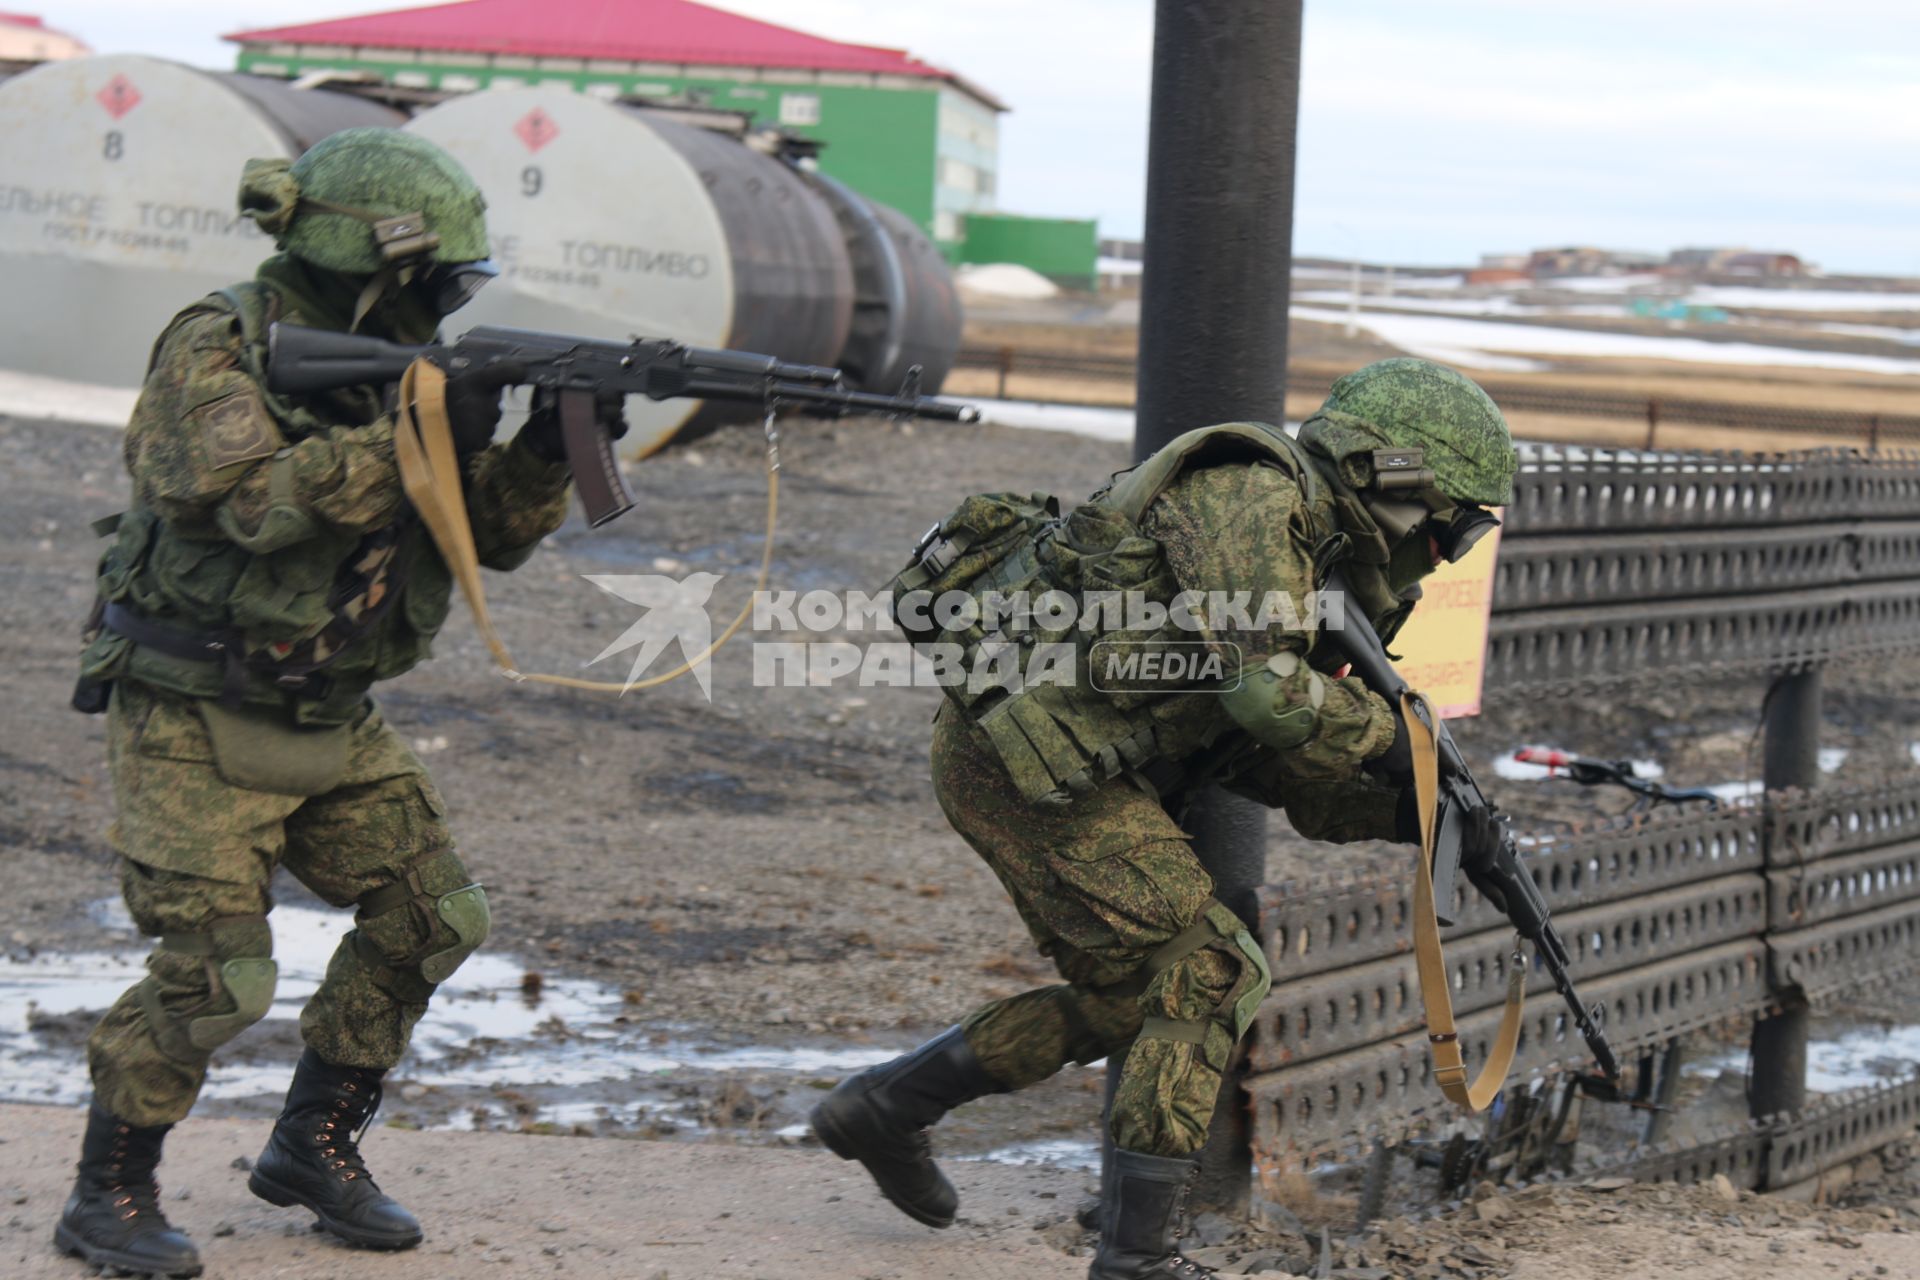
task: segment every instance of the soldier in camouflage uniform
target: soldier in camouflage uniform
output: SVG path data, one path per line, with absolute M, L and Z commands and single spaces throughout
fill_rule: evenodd
M 950 823 L 989 864 L 1065 982 L 989 1003 L 915 1051 L 842 1082 L 812 1114 L 816 1134 L 842 1158 L 861 1160 L 891 1203 L 928 1226 L 949 1226 L 958 1210 L 956 1192 L 931 1159 L 926 1128 L 956 1104 L 1038 1083 L 1068 1064 L 1126 1055 L 1109 1117 L 1114 1147 L 1092 1280 L 1187 1280 L 1210 1273 L 1174 1253 L 1176 1205 L 1194 1169 L 1229 1059 L 1269 985 L 1267 964 L 1243 923 L 1219 903 L 1179 821 L 1192 791 L 1210 782 L 1284 810 L 1300 834 L 1329 841 L 1417 839 L 1408 757 L 1396 711 L 1354 677 L 1339 678 L 1333 645 L 1319 645 L 1310 593 L 1336 561 L 1351 584 L 1346 608 L 1361 608 L 1390 641 L 1438 560 L 1457 558 L 1497 520 L 1484 508 L 1508 502 L 1517 459 L 1501 412 L 1470 379 L 1426 361 L 1397 358 L 1346 375 L 1294 440 L 1258 423 L 1189 432 L 1060 520 L 1045 495 L 976 497 L 931 533 L 895 589 L 1090 593 L 1118 589 L 1166 603 L 1185 593 L 1280 593 L 1300 606 L 1268 624 L 1207 604 L 1187 637 L 1235 659 L 1241 677 L 1200 693 L 1090 687 L 1091 644 L 1151 649 L 1176 635 L 1095 628 L 1042 634 L 1080 647 L 1075 681 L 1006 691 L 949 686 L 933 734 L 935 792 Z M 939 636 L 979 653 L 985 624 L 959 619 Z
M 357 1245 L 401 1250 L 422 1240 L 419 1223 L 375 1185 L 355 1144 L 433 991 L 488 935 L 487 899 L 455 852 L 441 799 L 426 771 L 368 697 L 370 687 L 421 662 L 448 612 L 451 574 L 405 500 L 396 467 L 392 403 L 379 385 L 302 398 L 277 396 L 265 387 L 266 328 L 275 320 L 421 343 L 491 275 L 481 197 L 468 175 L 438 146 L 395 130 L 363 129 L 334 134 L 295 161 L 250 161 L 240 203 L 282 248 L 247 281 L 183 310 L 160 336 L 124 447 L 135 495 L 101 564 L 99 625 L 85 653 L 77 706 L 105 711 L 118 818 L 110 833 L 131 918 L 158 941 L 145 977 L 112 1007 L 88 1041 L 94 1093 L 76 1186 L 55 1233 L 59 1246 L 105 1266 L 178 1276 L 201 1274 L 195 1247 L 161 1215 L 154 1175 L 165 1133 L 190 1112 L 215 1050 L 268 1012 L 274 995 L 269 882 L 280 865 L 333 906 L 357 908 L 355 922 L 299 1019 L 305 1044 L 282 1114 L 248 1184 L 272 1204 L 308 1206 L 328 1230 Z M 494 445 L 503 375 L 451 379 L 447 401 L 480 560 L 494 569 L 516 568 L 565 517 L 568 479 L 554 413 L 539 409 L 513 441 Z

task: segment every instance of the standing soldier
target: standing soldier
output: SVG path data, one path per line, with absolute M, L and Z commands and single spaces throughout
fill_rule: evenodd
M 1339 678 L 1332 644 L 1319 645 L 1312 592 L 1334 563 L 1344 566 L 1350 597 L 1390 642 L 1438 561 L 1459 559 L 1497 520 L 1486 508 L 1508 502 L 1517 459 L 1503 415 L 1479 387 L 1456 372 L 1422 360 L 1395 358 L 1344 376 L 1294 441 L 1264 424 L 1227 424 L 1185 434 L 1060 520 L 1046 496 L 980 495 L 932 531 L 894 585 L 896 593 L 1066 593 L 1082 602 L 1080 623 L 1011 639 L 1074 645 L 1076 680 L 1006 688 L 950 684 L 933 731 L 934 790 L 949 822 L 991 866 L 1065 983 L 989 1003 L 922 1047 L 843 1082 L 812 1113 L 814 1131 L 840 1157 L 861 1161 L 891 1203 L 930 1227 L 953 1222 L 958 1196 L 931 1158 L 926 1129 L 953 1107 L 984 1095 L 1026 1088 L 1072 1063 L 1125 1054 L 1109 1124 L 1113 1147 L 1091 1280 L 1190 1280 L 1213 1273 L 1175 1254 L 1177 1206 L 1195 1169 L 1229 1059 L 1270 985 L 1265 958 L 1241 921 L 1218 901 L 1180 823 L 1190 795 L 1209 782 L 1284 809 L 1299 833 L 1320 840 L 1417 839 L 1408 754 L 1395 711 L 1354 677 Z M 1183 692 L 1099 680 L 1100 650 L 1142 653 L 1184 637 L 1232 660 L 1218 689 Z M 1166 607 L 1197 592 L 1199 630 L 1121 630 L 1114 616 L 1085 627 L 1095 594 L 1116 592 Z M 959 645 L 967 665 L 1010 638 L 963 614 L 934 623 L 895 596 L 903 625 L 914 639 Z M 1480 812 L 1468 827 L 1475 847 L 1498 838 L 1497 819 Z M 1276 597 L 1293 605 L 1256 620 L 1247 615 Z M 1224 607 L 1237 592 L 1248 613 Z
M 395 463 L 393 405 L 379 385 L 302 398 L 272 394 L 264 379 L 269 325 L 282 321 L 421 344 L 492 275 L 480 192 L 458 163 L 432 143 L 394 130 L 356 129 L 332 135 L 294 161 L 250 161 L 241 185 L 241 207 L 282 249 L 255 276 L 181 312 L 161 334 L 125 440 L 134 498 L 100 567 L 98 627 L 85 653 L 76 706 L 106 713 L 123 893 L 135 924 L 160 940 L 146 978 L 119 998 L 88 1041 L 94 1093 L 75 1186 L 55 1233 L 60 1248 L 108 1267 L 183 1277 L 202 1272 L 195 1246 L 161 1214 L 155 1172 L 165 1135 L 194 1105 L 213 1051 L 267 1013 L 274 998 L 269 881 L 280 864 L 327 902 L 358 913 L 300 1021 L 306 1048 L 249 1188 L 272 1204 L 311 1208 L 324 1228 L 358 1246 L 405 1250 L 423 1239 L 419 1223 L 374 1183 L 356 1143 L 433 992 L 488 935 L 488 900 L 455 853 L 438 790 L 369 697 L 369 688 L 420 663 L 448 612 L 451 576 L 404 497 Z M 500 570 L 517 567 L 565 517 L 568 476 L 554 413 L 539 409 L 511 443 L 495 445 L 502 375 L 452 377 L 447 403 L 481 562 Z

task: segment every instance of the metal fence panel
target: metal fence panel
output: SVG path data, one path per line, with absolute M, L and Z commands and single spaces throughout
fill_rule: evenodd
M 1601 823 L 1575 832 L 1536 838 L 1524 848 L 1526 865 L 1555 909 L 1563 912 L 1740 872 L 1757 872 L 1762 866 L 1763 811 L 1753 807 L 1710 810 L 1697 808 L 1658 810 Z M 1265 887 L 1260 895 L 1261 928 L 1277 990 L 1288 981 L 1411 951 L 1412 877 L 1372 875 L 1330 885 L 1306 885 L 1290 882 Z M 1449 941 L 1504 926 L 1504 917 L 1461 878 L 1455 889 L 1454 927 L 1443 934 Z
M 1920 895 L 1920 842 L 1911 842 L 1769 871 L 1768 924 L 1777 931 L 1871 911 Z
M 1602 977 L 1759 933 L 1765 926 L 1766 880 L 1748 872 L 1555 915 L 1568 946 L 1572 973 L 1583 989 Z M 1279 985 L 1261 1008 L 1259 1029 L 1249 1053 L 1253 1071 L 1270 1070 L 1417 1031 L 1425 1024 L 1419 982 L 1413 955 L 1403 954 Z M 1455 1014 L 1461 1016 L 1503 1004 L 1514 950 L 1514 934 L 1500 928 L 1455 941 L 1447 950 Z M 1536 964 L 1529 978 L 1529 993 L 1537 997 L 1554 991 L 1549 975 Z
M 1272 1160 L 1331 1151 L 1371 1134 L 1397 1138 L 1411 1125 L 1454 1112 L 1431 1080 L 1431 1062 L 1425 1035 L 1415 1034 L 1251 1077 L 1246 1084 L 1253 1101 L 1255 1151 Z M 1768 1006 L 1765 945 L 1755 939 L 1730 943 L 1598 980 L 1582 995 L 1607 1009 L 1606 1031 L 1621 1055 L 1664 1043 L 1683 1033 L 1753 1016 Z M 1586 1063 L 1586 1048 L 1558 1000 L 1530 1000 L 1514 1073 L 1519 1075 Z M 1502 1011 L 1488 1009 L 1459 1018 L 1458 1029 L 1468 1065 L 1484 1062 Z

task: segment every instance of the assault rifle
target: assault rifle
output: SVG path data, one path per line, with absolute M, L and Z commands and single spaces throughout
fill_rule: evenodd
M 1517 761 L 1545 766 L 1551 776 L 1563 776 L 1576 783 L 1587 786 L 1618 785 L 1636 796 L 1632 811 L 1638 812 L 1662 803 L 1704 802 L 1710 807 L 1720 807 L 1721 798 L 1709 788 L 1676 788 L 1638 776 L 1631 761 L 1607 761 L 1571 755 L 1554 749 L 1529 747 L 1516 750 L 1513 758 Z
M 278 393 L 309 394 L 348 386 L 397 382 L 413 360 L 424 359 L 451 376 L 489 367 L 512 370 L 515 382 L 556 391 L 565 454 L 590 525 L 601 526 L 635 505 L 618 465 L 612 440 L 593 412 L 596 393 L 611 391 L 659 400 L 693 398 L 760 405 L 767 411 L 795 407 L 824 417 L 866 413 L 978 422 L 979 410 L 918 396 L 919 368 L 911 369 L 900 392 L 891 396 L 847 388 L 839 369 L 783 362 L 769 356 L 732 350 L 691 347 L 671 340 L 637 339 L 626 343 L 494 326 L 476 327 L 453 342 L 420 346 L 401 345 L 376 338 L 275 323 L 269 333 L 268 389 Z
M 1436 915 L 1443 926 L 1449 925 L 1456 875 L 1463 870 L 1474 887 L 1508 917 L 1515 929 L 1532 943 L 1541 962 L 1553 980 L 1609 1087 L 1619 1080 L 1618 1060 L 1600 1024 L 1604 1010 L 1584 1007 L 1568 973 L 1570 958 L 1566 945 L 1551 922 L 1549 906 L 1529 871 L 1522 864 L 1514 836 L 1505 829 L 1495 850 L 1465 849 L 1466 822 L 1472 811 L 1492 808 L 1454 743 L 1444 721 L 1435 716 L 1427 726 L 1439 746 L 1439 787 L 1432 869 Z M 1347 603 L 1343 628 L 1328 628 L 1321 634 L 1339 648 L 1363 682 L 1397 709 L 1410 686 L 1391 665 L 1383 644 L 1365 615 L 1358 609 L 1341 569 L 1336 567 L 1328 576 L 1323 590 L 1340 593 Z

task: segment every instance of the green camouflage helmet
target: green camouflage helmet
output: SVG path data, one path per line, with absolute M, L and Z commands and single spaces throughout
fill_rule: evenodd
M 1497 405 L 1475 382 L 1453 369 L 1423 359 L 1404 357 L 1375 362 L 1337 379 L 1320 412 L 1338 423 L 1343 419 L 1371 425 L 1391 448 L 1422 448 L 1439 490 L 1454 500 L 1498 507 L 1510 502 L 1518 458 L 1507 423 Z M 1303 443 L 1309 433 L 1303 426 Z
M 289 253 L 317 266 L 344 273 L 370 276 L 395 261 L 473 262 L 489 257 L 483 197 L 473 180 L 453 157 L 429 139 L 391 129 L 370 127 L 340 131 L 317 143 L 289 165 L 285 160 L 249 160 L 241 185 L 240 206 Z

